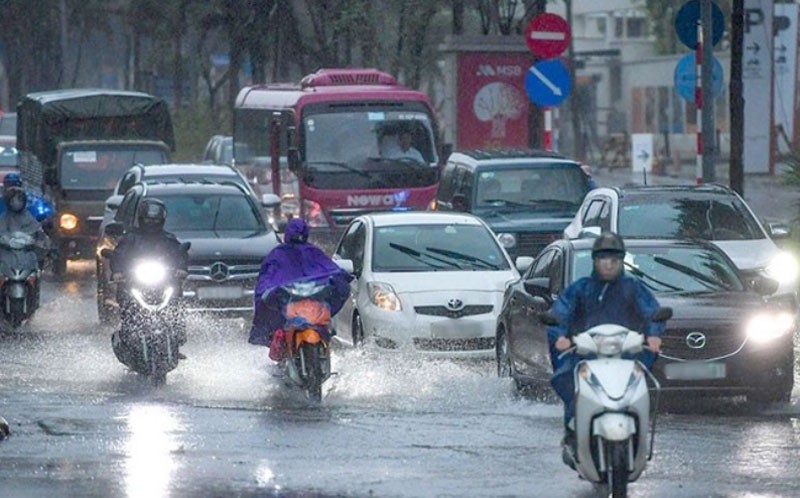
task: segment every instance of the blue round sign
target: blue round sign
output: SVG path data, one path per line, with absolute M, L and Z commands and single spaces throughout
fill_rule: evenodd
M 695 57 L 695 53 L 689 53 L 682 57 L 676 66 L 674 74 L 674 83 L 676 90 L 681 97 L 690 102 L 694 102 L 695 98 L 695 89 L 697 82 L 697 71 Z M 722 65 L 716 57 L 713 57 L 712 74 L 712 98 L 718 97 L 722 92 L 724 84 L 724 71 Z
M 691 49 L 695 49 L 698 43 L 697 28 L 697 24 L 701 19 L 701 7 L 700 0 L 688 0 L 679 10 L 675 18 L 675 29 L 679 39 L 683 43 Z M 722 38 L 724 31 L 725 22 L 723 13 L 719 6 L 715 3 L 711 1 L 712 11 L 712 46 L 716 45 Z
M 545 107 L 557 106 L 566 99 L 571 90 L 572 84 L 568 68 L 560 59 L 546 59 L 534 63 L 526 73 L 525 82 L 526 93 L 531 101 L 538 106 Z

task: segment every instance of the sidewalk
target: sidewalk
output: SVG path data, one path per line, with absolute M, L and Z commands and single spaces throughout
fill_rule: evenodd
M 745 174 L 744 183 L 744 199 L 760 219 L 767 221 L 779 221 L 800 226 L 800 188 L 783 184 L 779 165 L 775 174 Z M 615 186 L 627 184 L 645 184 L 645 176 L 641 172 L 634 174 L 631 169 L 623 168 L 608 169 L 592 166 L 593 176 L 599 186 Z M 667 170 L 668 175 L 659 175 L 647 174 L 646 183 L 650 185 L 696 185 L 696 163 L 684 163 L 676 176 L 674 169 Z M 716 183 L 729 186 L 728 163 L 719 163 L 716 169 Z

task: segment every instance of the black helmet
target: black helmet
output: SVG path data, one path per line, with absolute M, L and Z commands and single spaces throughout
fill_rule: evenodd
M 592 248 L 592 259 L 599 257 L 611 255 L 616 255 L 623 257 L 626 251 L 624 241 L 618 234 L 611 232 L 603 232 L 595 241 Z
M 22 188 L 14 186 L 15 187 L 6 188 L 3 194 L 5 204 L 8 209 L 12 212 L 18 213 L 23 211 L 25 209 L 27 202 L 27 196 L 25 192 Z
M 166 219 L 167 212 L 164 203 L 157 199 L 145 199 L 140 204 L 137 211 L 137 216 L 140 229 L 147 232 L 159 232 L 163 229 Z

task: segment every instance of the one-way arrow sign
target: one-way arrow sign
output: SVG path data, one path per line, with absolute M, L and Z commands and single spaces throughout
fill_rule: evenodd
M 525 89 L 531 101 L 535 104 L 542 107 L 550 107 L 559 105 L 569 94 L 571 90 L 571 80 L 568 69 L 562 61 L 558 59 L 550 59 L 540 61 L 532 65 L 527 72 L 525 80 Z

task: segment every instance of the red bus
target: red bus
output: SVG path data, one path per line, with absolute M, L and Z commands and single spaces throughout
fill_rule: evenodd
M 428 98 L 424 93 L 398 85 L 393 76 L 374 69 L 322 69 L 303 78 L 299 84 L 273 84 L 244 87 L 235 102 L 233 143 L 235 164 L 251 177 L 256 177 L 284 199 L 283 216 L 301 215 L 310 223 L 315 240 L 331 243 L 353 218 L 366 212 L 389 210 L 422 210 L 432 207 L 439 182 L 439 140 L 434 112 Z

